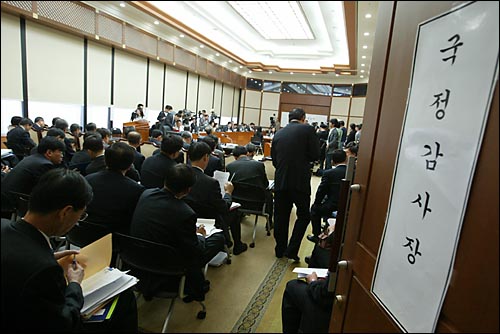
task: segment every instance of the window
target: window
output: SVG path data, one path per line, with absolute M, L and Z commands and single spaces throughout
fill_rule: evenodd
M 307 93 L 309 94 L 320 95 L 324 95 L 331 96 L 332 94 L 332 87 L 331 85 L 323 84 L 307 84 Z
M 307 84 L 297 83 L 284 82 L 282 85 L 282 92 L 290 93 L 305 94 L 307 93 Z
M 247 77 L 247 81 L 246 85 L 247 89 L 257 90 L 261 91 L 263 88 L 263 81 L 258 79 L 248 78 Z
M 365 83 L 363 84 L 354 84 L 352 95 L 353 96 L 366 96 L 367 90 L 367 84 Z
M 264 88 L 263 90 L 267 92 L 280 92 L 281 90 L 281 82 L 275 81 L 264 81 Z
M 347 97 L 351 96 L 352 90 L 352 85 L 350 84 L 339 84 L 333 86 L 333 96 L 336 97 Z

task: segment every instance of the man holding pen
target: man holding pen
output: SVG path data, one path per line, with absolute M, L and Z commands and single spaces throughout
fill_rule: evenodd
M 96 329 L 100 324 L 82 324 L 80 312 L 84 302 L 81 285 L 84 275 L 84 268 L 75 260 L 76 250 L 70 250 L 54 253 L 49 242 L 49 237 L 65 235 L 85 213 L 86 206 L 92 198 L 92 188 L 78 172 L 64 169 L 54 169 L 45 173 L 34 188 L 31 194 L 28 211 L 23 218 L 15 222 L 3 219 L 1 225 L 2 328 L 3 332 L 24 332 L 57 331 L 72 332 Z M 128 314 L 124 314 L 126 321 L 118 323 L 121 319 L 104 324 L 107 329 L 112 329 L 113 325 L 122 325 L 137 329 L 137 311 L 133 293 L 129 292 L 133 300 L 121 295 L 122 301 L 119 312 L 124 312 L 127 300 L 133 304 Z M 73 255 L 73 262 L 70 258 L 62 259 L 69 255 Z

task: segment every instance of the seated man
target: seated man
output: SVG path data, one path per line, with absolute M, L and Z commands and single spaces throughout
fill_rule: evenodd
M 36 143 L 32 140 L 30 136 L 29 131 L 33 124 L 32 120 L 28 118 L 22 118 L 17 125 L 8 131 L 7 136 L 7 147 L 11 149 L 20 161 L 26 156 L 28 156 L 31 149 L 36 146 Z
M 229 234 L 229 226 L 230 228 L 234 243 L 233 255 L 238 255 L 247 250 L 247 245 L 241 242 L 241 229 L 239 220 L 240 214 L 236 211 L 229 212 L 232 201 L 233 184 L 229 182 L 224 185 L 225 194 L 222 197 L 220 185 L 217 180 L 205 174 L 204 171 L 208 164 L 211 151 L 210 147 L 204 142 L 195 142 L 190 145 L 188 155 L 196 177 L 196 181 L 190 192 L 186 197 L 185 200 L 197 214 L 199 218 L 210 218 L 215 217 L 217 227 L 223 229 L 228 247 L 232 245 Z
M 44 173 L 59 166 L 63 160 L 63 153 L 66 148 L 63 142 L 54 137 L 44 137 L 37 147 L 37 153 L 27 157 L 20 162 L 6 175 L 2 181 L 1 191 L 2 199 L 1 204 L 2 208 L 2 212 L 6 212 L 14 210 L 15 206 L 15 196 L 9 192 L 12 191 L 25 194 L 29 194 L 40 178 Z
M 123 142 L 117 142 L 108 148 L 104 157 L 107 168 L 98 172 L 87 175 L 86 179 L 92 187 L 94 196 L 87 208 L 87 213 L 89 214 L 88 221 L 106 226 L 110 232 L 117 232 L 129 234 L 131 220 L 138 200 L 145 188 L 140 184 L 125 176 L 126 172 L 131 168 L 134 158 L 134 148 Z
M 236 183 L 238 182 L 256 185 L 265 190 L 266 190 L 266 211 L 269 215 L 269 225 L 272 226 L 273 208 L 274 207 L 273 198 L 271 191 L 267 190 L 269 183 L 266 173 L 264 163 L 252 159 L 247 156 L 247 149 L 243 146 L 238 146 L 232 150 L 235 160 L 227 165 L 227 171 L 230 172 L 230 179 Z
M 213 177 L 214 173 L 216 170 L 220 171 L 224 171 L 224 164 L 220 157 L 215 153 L 216 145 L 216 144 L 215 140 L 211 137 L 208 135 L 198 140 L 207 143 L 211 150 L 208 164 L 204 171 L 205 174 L 211 177 Z
M 331 217 L 333 212 L 338 210 L 337 209 L 339 199 L 340 185 L 341 180 L 345 178 L 346 172 L 346 153 L 341 149 L 336 149 L 331 153 L 332 161 L 332 168 L 324 171 L 320 184 L 317 190 L 314 202 L 311 208 L 311 222 L 313 235 L 306 236 L 308 240 L 315 243 L 319 242 L 319 236 L 321 232 L 321 218 L 326 217 Z
M 127 134 L 127 140 L 130 146 L 134 148 L 134 161 L 133 161 L 135 169 L 140 173 L 141 171 L 142 165 L 145 159 L 145 156 L 141 153 L 140 152 L 140 148 L 142 139 L 140 133 L 135 131 L 132 131 Z
M 328 291 L 329 276 L 325 279 L 318 279 L 315 271 L 311 274 L 307 275 L 305 282 L 298 279 L 292 280 L 287 283 L 283 296 L 282 305 L 282 319 L 283 333 L 327 333 L 331 316 L 334 298 L 333 293 Z
M 71 264 L 71 261 L 59 264 L 56 260 L 79 252 L 75 250 L 69 250 L 53 253 L 48 241 L 49 237 L 65 235 L 78 221 L 92 197 L 92 188 L 78 172 L 59 168 L 47 172 L 43 175 L 31 193 L 28 211 L 24 217 L 16 222 L 9 221 L 2 219 L 1 234 L 2 298 L 2 332 L 61 332 L 94 331 L 98 329 L 106 331 L 121 330 L 137 331 L 137 309 L 133 293 L 130 289 L 121 294 L 111 321 L 97 324 L 82 323 L 80 312 L 84 303 L 81 284 L 84 277 L 84 269 L 79 263 Z
M 141 169 L 141 183 L 147 188 L 163 188 L 164 181 L 168 171 L 172 167 L 178 163 L 174 160 L 178 157 L 183 144 L 181 137 L 177 135 L 173 135 L 169 134 L 169 135 L 164 136 L 161 144 L 160 153 L 154 154 L 146 159 L 143 163 Z
M 220 251 L 224 249 L 224 236 L 220 233 L 213 234 L 205 239 L 206 232 L 203 227 L 197 228 L 196 223 L 197 219 L 196 214 L 182 199 L 188 194 L 195 181 L 195 174 L 192 168 L 183 164 L 178 164 L 171 167 L 166 174 L 164 188 L 145 189 L 138 202 L 132 220 L 130 233 L 133 236 L 175 247 L 188 262 L 188 272 L 186 278 L 185 292 L 191 299 L 203 301 L 207 288 L 203 275 L 202 268 Z M 155 282 L 154 284 L 162 285 L 162 282 Z M 154 286 L 149 288 L 154 290 Z

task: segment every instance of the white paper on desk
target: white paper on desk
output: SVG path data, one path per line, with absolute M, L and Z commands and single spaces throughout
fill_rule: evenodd
M 197 227 L 198 227 L 203 224 L 206 232 L 206 234 L 205 238 L 209 237 L 210 236 L 215 233 L 222 232 L 223 230 L 215 227 L 215 219 L 208 219 L 198 218 L 197 221 Z
M 293 271 L 294 273 L 298 273 L 298 278 L 302 278 L 305 277 L 313 272 L 317 272 L 316 273 L 319 278 L 326 278 L 328 273 L 328 269 L 322 268 L 311 268 L 295 267 Z
M 214 178 L 219 182 L 221 193 L 221 195 L 223 198 L 225 193 L 224 186 L 229 180 L 230 173 L 229 172 L 215 171 L 214 174 L 213 178 Z

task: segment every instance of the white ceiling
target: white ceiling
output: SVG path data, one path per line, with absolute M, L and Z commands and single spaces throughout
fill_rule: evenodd
M 270 80 L 334 83 L 347 83 L 368 82 L 378 6 L 378 1 L 357 1 L 356 36 L 356 68 L 349 64 L 349 57 L 346 30 L 343 20 L 344 9 L 342 1 L 301 1 L 299 2 L 316 39 L 310 40 L 266 40 L 259 34 L 225 1 L 150 1 L 162 14 L 157 15 L 146 13 L 140 9 L 144 2 L 123 2 L 125 7 L 120 6 L 121 1 L 82 1 L 96 8 L 197 54 L 244 76 Z M 331 68 L 335 65 L 349 65 L 352 70 L 357 70 L 356 75 L 337 75 L 333 72 L 321 73 L 320 68 Z M 271 72 L 248 72 L 255 67 L 248 63 L 259 63 L 266 67 L 277 67 Z M 165 18 L 180 22 L 175 29 Z M 364 18 L 367 13 L 372 14 L 372 18 Z M 297 69 L 303 71 L 309 73 L 297 73 Z M 294 74 L 289 73 L 295 69 Z

